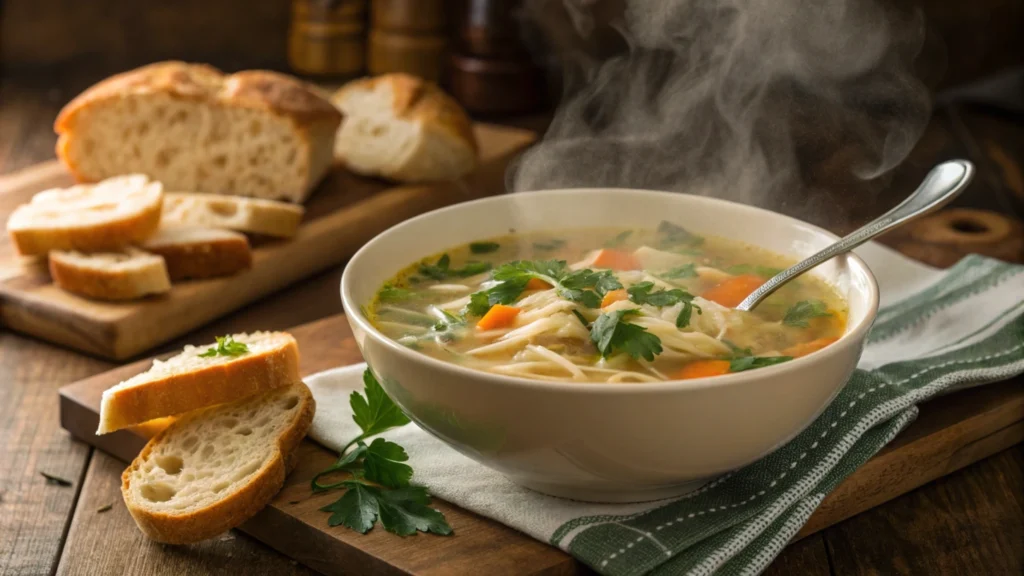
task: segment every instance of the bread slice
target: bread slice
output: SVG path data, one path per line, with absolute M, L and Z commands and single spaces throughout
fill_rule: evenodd
M 152 439 L 122 475 L 122 493 L 126 506 L 142 532 L 155 541 L 172 544 L 194 543 L 215 536 L 243 523 L 267 505 L 283 486 L 286 477 L 296 464 L 296 449 L 312 423 L 315 401 L 305 384 L 298 382 L 257 396 L 188 413 Z
M 167 293 L 171 287 L 170 278 L 163 258 L 129 246 L 122 251 L 86 254 L 74 251 L 55 251 L 50 253 L 49 260 L 50 275 L 57 286 L 69 292 L 100 300 L 119 301 L 137 299 L 148 295 Z
M 360 174 L 378 176 L 404 182 L 426 182 L 456 179 L 472 171 L 478 163 L 478 150 L 469 118 L 458 104 L 434 84 L 406 74 L 390 74 L 349 82 L 331 97 L 331 101 L 345 115 L 335 142 L 335 156 L 351 170 Z
M 157 233 L 143 244 L 142 248 L 149 252 L 161 256 L 165 262 L 170 279 L 174 281 L 231 275 L 251 267 L 252 255 L 249 242 L 245 235 L 227 230 L 199 227 L 174 226 L 160 228 Z
M 268 200 L 221 196 L 209 194 L 181 193 L 165 194 L 162 226 L 198 226 L 229 229 L 244 232 L 279 237 L 291 237 L 296 234 L 305 211 L 302 207 L 287 203 Z
M 165 361 L 155 360 L 150 369 L 105 391 L 102 396 L 99 428 L 96 434 L 103 434 L 161 417 L 171 416 L 261 393 L 299 381 L 299 359 L 297 343 L 290 334 L 282 332 L 258 332 L 250 334 L 234 334 L 230 338 L 249 347 L 247 352 L 237 356 L 216 355 L 209 357 L 200 356 L 217 345 L 186 346 L 183 352 Z
M 77 250 L 90 252 L 120 249 L 143 240 L 153 233 L 159 225 L 162 204 L 163 190 L 161 183 L 148 180 L 146 176 L 137 174 L 111 178 L 93 185 L 79 185 L 64 189 L 51 189 L 37 193 L 30 202 L 16 208 L 7 221 L 7 229 L 13 244 L 21 255 L 42 255 L 52 250 Z
M 153 64 L 106 79 L 86 90 L 63 108 L 53 126 L 59 137 L 56 149 L 58 157 L 80 181 L 96 181 L 118 174 L 140 172 L 163 182 L 166 188 L 302 202 L 331 166 L 334 137 L 342 115 L 302 81 L 270 71 L 245 71 L 227 76 L 211 66 L 172 61 Z

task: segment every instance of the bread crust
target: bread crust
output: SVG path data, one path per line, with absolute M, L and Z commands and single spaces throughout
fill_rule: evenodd
M 297 233 L 305 212 L 302 207 L 286 203 L 263 199 L 223 196 L 214 194 L 184 193 L 171 192 L 164 195 L 164 224 L 168 226 L 180 225 L 230 229 L 242 232 L 285 238 L 293 237 Z
M 184 416 L 149 441 L 143 450 L 122 474 L 122 494 L 128 510 L 142 532 L 155 541 L 170 544 L 188 544 L 211 538 L 243 523 L 264 508 L 281 489 L 287 476 L 294 468 L 297 462 L 295 452 L 311 425 L 315 411 L 315 401 L 307 387 L 300 381 L 292 384 L 300 396 L 301 407 L 293 421 L 277 439 L 276 452 L 245 486 L 227 497 L 201 509 L 180 513 L 155 512 L 137 504 L 131 494 L 131 477 L 147 459 L 154 448 L 191 418 L 203 417 L 205 412 Z
M 100 428 L 96 434 L 104 434 L 161 417 L 179 415 L 190 411 L 263 393 L 299 380 L 299 353 L 297 343 L 291 335 L 283 334 L 287 339 L 286 345 L 257 354 L 250 353 L 224 363 L 205 366 L 184 373 L 167 374 L 138 386 L 108 390 L 102 397 Z
M 230 275 L 252 267 L 252 254 L 248 239 L 241 234 L 222 231 L 224 236 L 202 240 L 185 240 L 178 242 L 171 241 L 163 242 L 153 238 L 142 246 L 145 250 L 163 257 L 171 281 L 208 278 Z
M 149 295 L 169 292 L 171 285 L 166 267 L 162 261 L 130 271 L 118 271 L 104 270 L 94 267 L 80 266 L 72 260 L 64 257 L 64 253 L 58 251 L 50 253 L 49 262 L 49 270 L 54 283 L 63 290 L 98 300 L 111 301 L 119 301 L 136 299 Z

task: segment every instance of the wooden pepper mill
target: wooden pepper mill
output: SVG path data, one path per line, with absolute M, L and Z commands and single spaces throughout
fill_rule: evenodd
M 367 67 L 370 74 L 375 75 L 396 72 L 409 73 L 434 82 L 440 82 L 448 44 L 445 8 L 446 0 L 373 0 L 371 7 L 371 27 L 369 35 Z
M 357 76 L 363 71 L 366 51 L 365 28 L 365 19 L 367 0 L 292 0 L 291 23 L 288 36 L 288 60 L 292 69 L 302 74 L 346 78 Z
M 486 114 L 524 113 L 537 109 L 542 99 L 541 74 L 530 58 L 528 52 L 521 39 L 521 27 L 517 17 L 522 0 L 459 0 L 458 19 L 455 25 L 455 49 L 450 56 L 447 86 L 452 95 L 471 112 Z

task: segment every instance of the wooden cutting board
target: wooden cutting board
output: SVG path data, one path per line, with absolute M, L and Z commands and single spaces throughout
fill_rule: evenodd
M 327 514 L 317 510 L 337 498 L 332 494 L 311 495 L 310 478 L 335 460 L 335 454 L 307 439 L 300 448 L 299 463 L 273 502 L 239 529 L 298 561 L 328 575 L 341 574 L 485 574 L 562 575 L 586 572 L 586 568 L 564 553 L 505 526 L 436 499 L 433 504 L 445 514 L 456 533 L 451 538 L 428 535 L 400 538 L 377 528 L 364 536 L 346 529 L 327 527 Z M 809 535 L 1024 440 L 1024 378 L 953 393 L 922 405 L 919 418 L 893 442 L 850 477 L 822 503 L 798 537 Z M 131 460 L 160 425 L 96 437 L 99 405 L 103 390 L 149 367 L 148 359 L 64 387 L 60 391 L 60 424 L 76 437 L 125 461 Z M 362 361 L 343 314 L 292 329 L 301 349 L 303 375 Z
M 5 233 L 0 238 L 0 325 L 85 352 L 117 360 L 130 358 L 288 285 L 345 260 L 369 239 L 392 225 L 435 208 L 504 191 L 504 172 L 510 160 L 536 139 L 533 132 L 513 128 L 479 124 L 475 128 L 483 163 L 475 173 L 457 182 L 413 186 L 389 184 L 379 180 L 358 177 L 339 168 L 331 172 L 306 204 L 307 213 L 297 236 L 293 239 L 254 242 L 253 269 L 230 277 L 178 283 L 168 294 L 126 303 L 107 303 L 89 300 L 60 290 L 51 283 L 45 262 L 17 257 Z M 71 185 L 73 180 L 57 161 L 40 164 L 0 180 L 0 221 L 5 222 L 11 211 L 41 189 Z

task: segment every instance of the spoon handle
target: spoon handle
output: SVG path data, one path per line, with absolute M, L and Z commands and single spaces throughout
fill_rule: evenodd
M 917 217 L 939 208 L 953 199 L 963 190 L 973 177 L 974 167 L 968 160 L 951 160 L 938 165 L 931 170 L 917 189 L 898 206 L 866 225 L 819 252 L 776 275 L 752 293 L 735 308 L 739 310 L 749 311 L 789 280 L 838 255 L 849 251 L 878 235 Z

